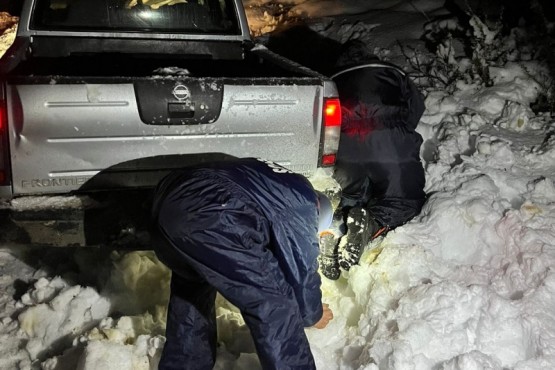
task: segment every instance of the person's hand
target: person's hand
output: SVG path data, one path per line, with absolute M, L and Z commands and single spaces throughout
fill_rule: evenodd
M 322 318 L 313 326 L 318 329 L 322 329 L 326 327 L 328 324 L 333 318 L 333 313 L 330 308 L 328 304 L 323 303 L 322 305 L 323 307 L 323 311 Z

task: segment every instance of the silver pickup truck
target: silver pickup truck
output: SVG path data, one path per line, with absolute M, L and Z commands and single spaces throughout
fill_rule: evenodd
M 145 201 L 151 188 L 171 169 L 208 160 L 234 157 L 258 157 L 276 162 L 296 172 L 309 176 L 319 167 L 333 166 L 339 139 L 340 107 L 336 87 L 331 80 L 274 53 L 251 39 L 242 1 L 235 0 L 23 0 L 16 39 L 0 61 L 0 184 L 0 241 L 18 243 L 50 245 L 95 245 L 120 243 L 124 240 L 147 243 L 140 231 L 145 227 Z

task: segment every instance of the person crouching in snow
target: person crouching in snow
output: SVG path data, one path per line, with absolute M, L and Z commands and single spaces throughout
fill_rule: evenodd
M 341 199 L 334 218 L 334 232 L 324 233 L 320 240 L 322 252 L 322 273 L 327 277 L 334 280 L 340 276 L 340 269 L 349 270 L 352 265 L 358 264 L 364 248 L 373 238 L 405 223 L 419 213 L 425 201 L 425 174 L 420 158 L 420 149 L 423 141 L 421 136 L 415 129 L 425 109 L 423 97 L 409 77 L 398 67 L 381 61 L 369 51 L 366 45 L 360 40 L 351 40 L 344 44 L 336 64 L 337 72 L 331 77 L 337 86 L 342 106 L 342 127 L 334 175 L 342 190 Z
M 251 158 L 244 158 L 209 163 L 173 171 L 160 182 L 155 190 L 152 208 L 154 226 L 161 239 L 153 244 L 157 255 L 172 271 L 171 288 L 167 319 L 166 340 L 158 369 L 212 369 L 215 361 L 217 333 L 215 311 L 216 291 L 241 311 L 246 324 L 249 328 L 263 369 L 315 369 L 314 360 L 304 331 L 304 327 L 324 328 L 334 316 L 328 306 L 322 303 L 321 284 L 317 259 L 319 252 L 317 232 L 330 226 L 333 212 L 330 201 L 324 194 L 315 191 L 307 179 L 276 164 Z

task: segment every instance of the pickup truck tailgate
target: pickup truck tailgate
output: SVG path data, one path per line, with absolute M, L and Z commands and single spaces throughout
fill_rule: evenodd
M 13 102 L 7 111 L 10 124 L 10 143 L 14 194 L 53 193 L 66 193 L 80 188 L 99 172 L 110 168 L 122 174 L 113 186 L 152 186 L 164 171 L 185 164 L 186 156 L 200 153 L 221 153 L 234 156 L 263 158 L 277 162 L 296 172 L 309 175 L 316 169 L 320 148 L 323 90 L 317 79 L 309 78 L 285 85 L 275 78 L 269 83 L 256 79 L 244 79 L 248 86 L 221 78 L 203 79 L 199 82 L 189 78 L 155 80 L 144 77 L 115 83 L 60 81 L 53 80 L 27 84 L 21 81 L 8 85 L 8 101 Z M 164 157 L 167 153 L 183 155 L 183 161 L 166 161 Z M 159 93 L 143 94 L 137 90 L 150 91 L 149 84 Z M 141 176 L 155 170 L 157 176 Z

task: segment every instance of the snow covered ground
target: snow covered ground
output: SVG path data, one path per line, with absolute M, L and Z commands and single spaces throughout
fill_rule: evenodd
M 555 118 L 534 112 L 529 108 L 543 89 L 539 63 L 524 52 L 507 59 L 501 67 L 490 66 L 488 88 L 476 80 L 460 78 L 452 89 L 429 85 L 425 89 L 427 108 L 418 129 L 426 141 L 421 154 L 426 167 L 428 200 L 420 216 L 367 246 L 360 264 L 336 281 L 323 280 L 324 298 L 336 315 L 326 330 L 307 329 L 318 369 L 445 370 L 503 369 L 530 370 L 555 369 Z M 7 245 L 0 248 L 0 369 L 94 370 L 155 369 L 162 346 L 169 272 L 150 252 L 119 253 L 93 249 L 59 250 L 14 249 Z M 321 17 L 311 26 L 323 35 L 342 41 L 350 37 L 363 38 L 388 60 L 400 60 L 398 38 L 408 39 L 406 45 L 422 45 L 423 23 L 444 10 L 435 1 L 307 1 L 281 3 L 300 16 Z M 218 310 L 219 346 L 216 369 L 249 370 L 260 368 L 249 334 L 238 312 L 221 300 Z M 263 13 L 280 3 L 253 0 L 247 2 L 252 29 L 261 34 L 286 22 L 291 13 Z M 323 171 L 311 179 L 321 190 L 334 184 Z

